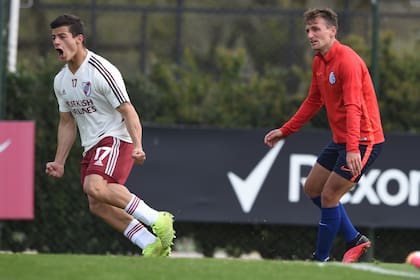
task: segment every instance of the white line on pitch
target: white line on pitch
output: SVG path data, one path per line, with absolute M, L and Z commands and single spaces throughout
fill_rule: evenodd
M 338 265 L 336 266 L 348 267 L 357 270 L 367 271 L 379 274 L 397 276 L 405 277 L 409 278 L 420 279 L 420 275 L 418 274 L 407 272 L 383 268 L 367 264 L 356 263 L 350 264 L 336 263 L 332 262 L 331 264 Z

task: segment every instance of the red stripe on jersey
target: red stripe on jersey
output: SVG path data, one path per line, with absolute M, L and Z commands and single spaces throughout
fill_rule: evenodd
M 105 79 L 120 103 L 121 104 L 127 101 L 124 96 L 120 88 L 119 88 L 117 83 L 112 75 L 98 59 L 92 55 L 89 60 L 89 64 L 93 65 Z

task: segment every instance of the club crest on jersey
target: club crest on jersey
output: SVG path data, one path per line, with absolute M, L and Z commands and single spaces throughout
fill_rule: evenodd
M 329 77 L 329 81 L 331 85 L 334 85 L 336 82 L 336 78 L 334 74 L 334 72 L 330 72 Z
M 83 82 L 82 85 L 83 92 L 84 92 L 86 96 L 90 96 L 91 92 L 91 84 L 88 80 L 88 82 Z

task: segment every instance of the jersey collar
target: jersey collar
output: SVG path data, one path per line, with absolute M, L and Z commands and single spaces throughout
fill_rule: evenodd
M 331 48 L 324 56 L 320 53 L 317 53 L 317 57 L 318 56 L 326 62 L 328 63 L 330 61 L 334 58 L 340 45 L 341 45 L 339 41 L 336 39 Z

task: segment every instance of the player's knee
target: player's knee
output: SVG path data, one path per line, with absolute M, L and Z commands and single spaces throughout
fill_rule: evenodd
M 84 192 L 89 196 L 93 198 L 97 199 L 101 197 L 102 190 L 102 186 L 93 181 L 89 180 L 85 180 L 83 187 Z
M 304 188 L 304 193 L 309 197 L 311 198 L 320 196 L 320 194 L 318 190 L 313 188 L 314 187 L 310 187 L 312 186 L 308 184 L 305 184 L 303 190 Z
M 101 216 L 101 215 L 104 211 L 103 207 L 103 203 L 101 203 L 98 201 L 91 199 L 89 199 L 89 211 L 93 214 L 97 216 Z
M 303 189 L 305 194 L 310 197 L 312 197 L 311 194 L 311 189 L 305 184 Z
M 337 205 L 340 199 L 340 197 L 336 194 L 332 192 L 324 191 L 321 195 L 321 202 L 324 208 L 325 207 L 331 207 Z

